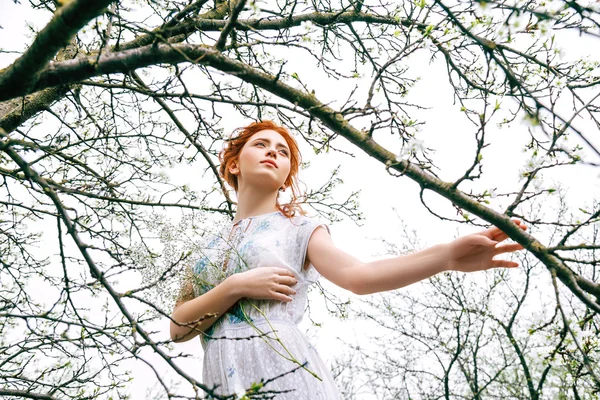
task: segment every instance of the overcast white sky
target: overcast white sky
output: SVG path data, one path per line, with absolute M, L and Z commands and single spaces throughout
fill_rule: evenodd
M 418 230 L 420 236 L 430 245 L 451 240 L 456 235 L 457 225 L 439 220 L 424 209 L 418 198 L 419 188 L 407 178 L 388 177 L 380 163 L 364 155 L 343 139 L 337 139 L 335 145 L 356 155 L 354 159 L 333 153 L 318 157 L 303 143 L 304 157 L 311 162 L 311 168 L 303 172 L 302 180 L 312 187 L 318 187 L 336 165 L 343 164 L 341 176 L 345 183 L 340 189 L 340 195 L 358 189 L 362 191 L 360 198 L 361 209 L 366 219 L 360 228 L 348 220 L 330 226 L 333 238 L 340 248 L 365 261 L 375 258 L 384 249 L 374 238 L 383 237 L 392 242 L 399 241 L 401 226 L 392 209 L 396 208 L 407 225 Z M 423 105 L 428 105 L 431 109 L 420 114 L 427 122 L 419 136 L 427 147 L 435 150 L 434 161 L 441 171 L 441 177 L 449 180 L 458 177 L 472 160 L 474 147 L 474 130 L 459 111 L 460 106 L 454 104 L 443 61 L 440 57 L 430 66 L 426 57 L 410 59 L 411 73 L 423 77 L 412 90 L 408 100 Z M 528 138 L 527 127 L 517 119 L 509 128 L 499 129 L 493 123 L 488 126 L 488 141 L 493 144 L 484 151 L 484 177 L 478 187 L 482 189 L 497 187 L 499 191 L 517 188 L 519 171 L 529 156 L 521 151 Z M 0 49 L 22 51 L 31 40 L 25 22 L 30 22 L 39 30 L 46 20 L 35 20 L 37 13 L 30 12 L 27 0 L 18 5 L 9 0 L 0 0 Z M 322 328 L 315 329 L 305 320 L 303 324 L 323 358 L 328 362 L 343 349 L 337 337 L 350 341 L 362 338 L 363 333 L 354 321 L 337 321 L 313 308 L 313 318 L 322 323 Z M 569 197 L 573 202 L 592 201 L 592 193 L 598 193 L 598 171 L 583 167 L 564 168 L 545 179 L 544 185 L 552 186 L 556 180 L 569 187 Z M 349 90 L 347 83 L 320 78 L 309 82 L 309 86 L 316 89 L 316 96 L 324 102 L 346 97 Z M 564 38 L 571 43 L 565 47 L 566 57 L 582 56 L 598 46 L 598 40 L 577 38 L 573 37 Z M 430 205 L 443 212 L 449 211 L 448 202 L 430 193 Z M 233 116 L 225 121 L 223 126 L 227 132 L 249 122 Z M 177 348 L 201 356 L 201 346 L 194 340 Z M 308 76 L 308 67 L 299 63 L 306 60 L 291 57 L 290 68 L 296 63 L 301 75 Z M 12 54 L 0 54 L 0 69 L 5 67 L 18 55 Z M 325 287 L 343 296 L 351 296 L 323 281 Z M 187 364 L 189 368 L 202 368 L 199 360 Z M 384 142 L 392 143 L 390 150 L 401 151 L 393 148 L 394 138 L 380 138 Z M 198 186 L 198 180 L 189 180 L 190 187 Z M 462 227 L 463 233 L 473 231 L 473 227 Z M 168 325 L 164 323 L 164 333 L 168 335 Z M 144 398 L 143 393 L 139 392 L 134 398 Z M 143 383 L 144 379 L 137 379 L 137 383 Z

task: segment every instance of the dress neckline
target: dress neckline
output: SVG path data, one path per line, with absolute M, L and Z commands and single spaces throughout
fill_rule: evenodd
M 241 219 L 236 222 L 235 223 L 231 222 L 232 226 L 238 225 L 241 222 L 246 220 L 250 220 L 259 218 L 281 213 L 282 212 L 278 210 L 273 212 L 251 216 L 244 218 Z

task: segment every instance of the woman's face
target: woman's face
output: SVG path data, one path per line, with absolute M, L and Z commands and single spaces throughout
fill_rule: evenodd
M 250 186 L 270 190 L 278 190 L 282 187 L 290 172 L 290 150 L 283 136 L 275 131 L 271 130 L 264 130 L 256 133 L 246 142 L 239 155 L 237 162 L 233 163 L 229 171 L 237 176 L 238 180 L 238 189 L 246 186 Z

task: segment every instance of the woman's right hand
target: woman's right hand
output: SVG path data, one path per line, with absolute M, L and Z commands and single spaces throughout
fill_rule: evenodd
M 290 287 L 298 283 L 293 273 L 288 269 L 277 267 L 258 267 L 247 271 L 230 276 L 229 279 L 233 279 L 241 297 L 264 300 L 278 300 L 284 302 L 288 302 L 292 301 L 292 296 L 297 292 Z

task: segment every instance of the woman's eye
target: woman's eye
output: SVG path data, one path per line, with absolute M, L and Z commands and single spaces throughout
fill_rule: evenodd
M 260 146 L 266 147 L 265 146 L 265 144 L 261 142 L 259 142 L 255 145 Z
M 283 155 L 288 156 L 288 152 L 285 150 L 280 150 L 280 151 Z

